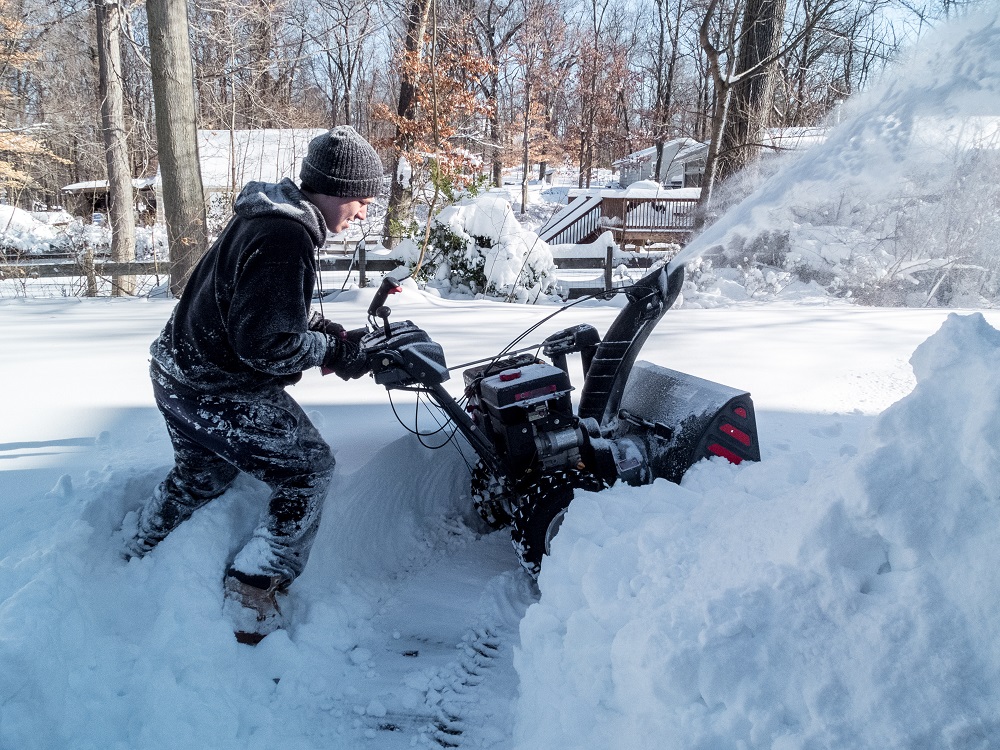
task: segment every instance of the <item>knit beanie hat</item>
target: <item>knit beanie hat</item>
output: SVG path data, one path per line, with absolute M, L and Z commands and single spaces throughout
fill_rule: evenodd
M 383 178 L 383 166 L 377 153 L 371 145 L 350 126 L 338 126 L 310 141 L 307 154 L 301 165 L 300 178 L 303 190 L 315 193 L 346 198 L 375 197 L 380 192 Z

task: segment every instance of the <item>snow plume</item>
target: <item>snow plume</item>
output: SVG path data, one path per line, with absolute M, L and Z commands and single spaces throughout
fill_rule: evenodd
M 555 282 L 555 267 L 549 246 L 534 233 L 522 228 L 515 218 L 510 203 L 503 194 L 487 193 L 444 209 L 437 215 L 432 233 L 434 247 L 431 256 L 434 278 L 431 286 L 449 292 L 468 292 L 520 302 L 537 302 Z
M 1000 335 L 979 314 L 951 318 L 911 357 L 917 388 L 879 416 L 865 450 L 818 467 L 804 454 L 767 457 L 761 464 L 730 467 L 714 461 L 693 467 L 680 487 L 666 483 L 580 495 L 571 506 L 539 580 L 541 598 L 521 623 L 522 646 L 514 661 L 522 680 L 516 748 L 777 748 L 988 748 L 1000 745 L 1000 624 L 994 614 L 1000 609 L 1000 527 L 997 523 L 1000 397 Z
M 817 280 L 829 292 L 868 303 L 974 305 L 1000 301 L 1000 210 L 1000 188 L 995 177 L 1000 163 L 1000 58 L 994 53 L 1000 45 L 1000 27 L 995 14 L 954 24 L 927 36 L 911 56 L 887 74 L 884 85 L 847 106 L 843 123 L 831 129 L 825 142 L 788 159 L 789 163 L 691 243 L 675 264 L 706 254 L 715 257 L 717 265 L 762 266 L 789 272 L 803 281 Z

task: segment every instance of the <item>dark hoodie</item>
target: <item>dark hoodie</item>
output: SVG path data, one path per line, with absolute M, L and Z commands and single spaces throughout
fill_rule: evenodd
M 182 384 L 203 392 L 250 393 L 297 382 L 305 369 L 321 364 L 328 349 L 327 336 L 306 328 L 317 271 L 315 250 L 325 242 L 326 225 L 319 211 L 288 178 L 277 183 L 249 182 L 235 201 L 234 217 L 195 268 L 176 307 L 158 339 L 151 346 L 154 365 Z

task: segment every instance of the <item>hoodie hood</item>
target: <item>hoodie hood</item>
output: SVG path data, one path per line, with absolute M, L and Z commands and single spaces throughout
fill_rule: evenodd
M 238 196 L 234 204 L 235 213 L 244 218 L 254 218 L 271 216 L 294 220 L 304 226 L 317 247 L 321 246 L 325 243 L 327 232 L 326 223 L 319 211 L 290 179 L 286 178 L 278 183 L 269 183 L 257 181 L 248 182 Z

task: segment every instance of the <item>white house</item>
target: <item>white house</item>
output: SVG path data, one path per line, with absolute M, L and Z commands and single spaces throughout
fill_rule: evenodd
M 652 173 L 655 166 L 656 153 L 655 146 L 636 152 L 614 163 L 620 174 L 620 183 L 623 188 L 642 180 L 654 180 L 669 188 L 683 188 L 700 187 L 703 178 L 708 145 L 688 138 L 682 138 L 665 143 L 661 171 L 661 179 L 656 180 Z M 765 158 L 786 151 L 802 150 L 825 140 L 827 131 L 824 127 L 769 128 L 764 133 L 762 154 Z
M 213 205 L 223 203 L 228 206 L 245 183 L 255 180 L 270 182 L 277 182 L 286 177 L 297 179 L 301 161 L 306 156 L 309 140 L 327 131 L 323 129 L 258 129 L 254 130 L 199 130 L 197 135 L 203 187 L 210 210 Z M 157 220 L 163 222 L 162 184 L 158 170 L 154 182 L 156 192 Z
M 656 164 L 656 149 L 655 145 L 629 155 L 613 163 L 613 167 L 619 172 L 620 177 L 619 182 L 624 189 L 633 183 L 646 180 L 654 180 L 662 184 L 683 187 L 684 170 L 683 163 L 677 155 L 688 152 L 692 147 L 703 145 L 690 138 L 679 138 L 664 143 L 659 181 L 653 174 Z

